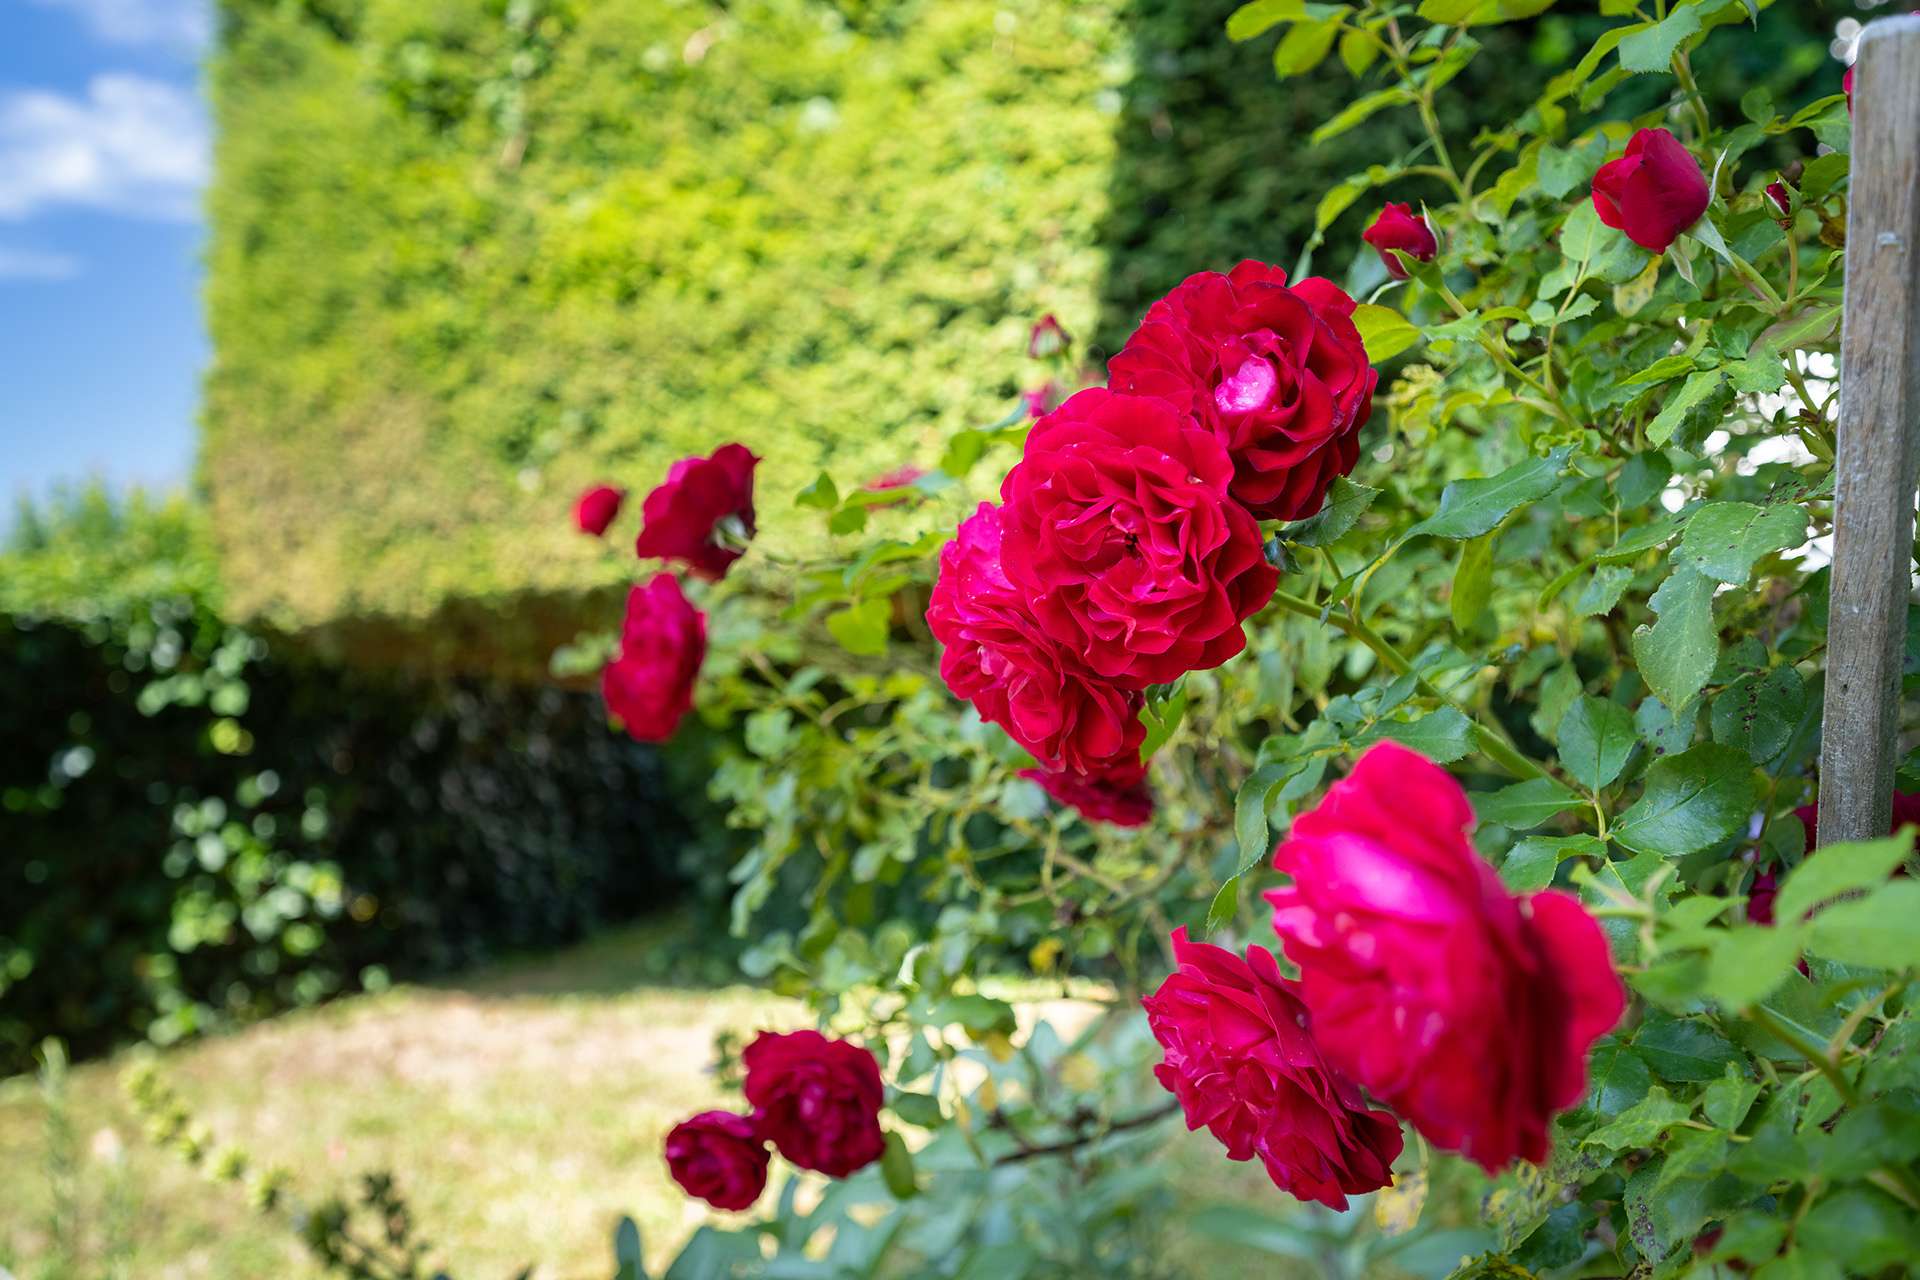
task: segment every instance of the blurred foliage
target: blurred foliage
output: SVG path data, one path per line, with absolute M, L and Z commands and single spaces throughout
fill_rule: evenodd
M 116 505 L 93 491 L 19 516 L 13 546 L 0 560 L 0 1072 L 21 1067 L 42 1035 L 59 1034 L 83 1052 L 138 1035 L 166 1042 L 225 1018 L 253 1016 L 350 988 L 469 963 L 493 949 L 561 942 L 674 894 L 701 860 L 675 797 L 699 792 L 668 778 L 672 765 L 650 749 L 602 733 L 598 701 L 583 694 L 464 681 L 417 682 L 331 666 L 304 656 L 297 644 L 223 621 L 202 515 L 184 503 Z
M 981 391 L 1015 392 L 1026 323 L 1051 310 L 1100 354 L 1115 347 L 1151 299 L 1189 272 L 1252 256 L 1292 264 L 1312 233 L 1317 196 L 1371 157 L 1407 151 L 1418 131 L 1407 114 L 1384 113 L 1326 145 L 1313 136 L 1348 92 L 1336 67 L 1275 87 L 1268 48 L 1219 39 L 1230 0 L 896 0 L 882 2 L 638 0 L 224 0 L 224 35 L 211 69 L 218 130 L 208 301 L 218 360 L 208 380 L 203 473 L 237 613 L 304 625 L 398 618 L 442 640 L 448 602 L 492 609 L 459 632 L 495 663 L 542 651 L 547 637 L 492 623 L 615 579 L 563 519 L 577 490 L 608 475 L 646 477 L 720 439 L 740 439 L 767 458 L 762 483 L 786 492 L 825 464 L 855 483 L 932 452 L 966 420 Z M 1439 106 L 1444 128 L 1460 140 L 1515 116 L 1597 18 L 1576 15 L 1488 33 L 1489 49 Z M 1756 35 L 1704 77 L 1729 104 L 1755 83 L 1801 97 L 1819 51 L 1811 13 Z M 766 530 L 786 543 L 811 533 L 777 508 Z

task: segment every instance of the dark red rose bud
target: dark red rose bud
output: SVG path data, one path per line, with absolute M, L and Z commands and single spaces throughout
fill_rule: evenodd
M 1780 216 L 1776 219 L 1783 228 L 1789 228 L 1791 224 L 1791 198 L 1787 188 L 1781 181 L 1775 181 L 1765 187 L 1765 194 L 1778 210 Z
M 1855 69 L 1851 64 L 1844 73 L 1842 81 L 1842 89 L 1846 99 L 1847 109 L 1851 116 L 1853 109 L 1853 93 Z
M 1053 314 L 1049 313 L 1031 327 L 1027 354 L 1032 358 L 1039 359 L 1050 358 L 1065 351 L 1071 342 L 1070 336 Z
M 1290 285 L 1282 269 L 1249 259 L 1225 275 L 1208 271 L 1190 277 L 1150 308 L 1139 327 L 1108 366 L 1113 391 L 1164 398 L 1191 415 L 1225 447 L 1233 463 L 1232 496 L 1258 518 L 1293 520 L 1318 512 L 1333 478 L 1350 473 L 1359 457 L 1359 432 L 1370 414 L 1377 378 L 1352 319 L 1355 300 L 1326 280 L 1311 277 Z
M 575 524 L 581 532 L 595 537 L 602 535 L 617 517 L 626 496 L 624 489 L 599 484 L 580 494 L 573 511 Z
M 629 594 L 617 657 L 602 672 L 603 694 L 608 710 L 637 741 L 664 741 L 671 737 L 681 719 L 691 709 L 693 688 L 706 652 L 705 616 L 686 600 L 675 577 L 663 571 L 644 586 L 635 586 Z
M 885 1146 L 878 1116 L 885 1096 L 878 1063 L 871 1052 L 847 1040 L 831 1040 L 810 1029 L 787 1034 L 761 1033 L 743 1052 L 745 1098 L 753 1105 L 757 1131 L 794 1165 L 840 1179 L 879 1159 Z
M 1048 381 L 1040 386 L 1022 393 L 1022 400 L 1029 418 L 1035 420 L 1043 417 L 1057 407 L 1060 401 L 1059 389 L 1054 382 Z
M 1030 769 L 1021 771 L 1019 776 L 1036 783 L 1055 801 L 1078 811 L 1083 819 L 1123 827 L 1138 827 L 1147 822 L 1154 812 L 1153 796 L 1145 784 L 1145 767 L 1137 766 L 1091 776 L 1056 770 Z
M 734 1211 L 747 1209 L 756 1201 L 766 1185 L 770 1155 L 749 1116 L 710 1110 L 687 1119 L 670 1131 L 665 1142 L 665 1156 L 672 1178 L 684 1191 L 720 1209 Z
M 1184 927 L 1171 935 L 1178 969 L 1143 1003 L 1152 1033 L 1164 1049 L 1164 1061 L 1154 1069 L 1157 1078 L 1180 1102 L 1190 1131 L 1206 1127 L 1237 1161 L 1260 1157 L 1274 1185 L 1298 1198 L 1344 1211 L 1348 1194 L 1363 1194 L 1391 1184 L 1391 1166 L 1404 1144 L 1398 1122 L 1388 1112 L 1369 1109 L 1356 1086 L 1329 1066 L 1313 1036 L 1298 984 L 1283 977 L 1270 951 L 1249 946 L 1244 957 L 1214 945 L 1188 942 Z
M 1422 262 L 1431 262 L 1437 254 L 1438 244 L 1425 217 L 1416 215 L 1407 203 L 1387 203 L 1372 225 L 1363 234 L 1362 239 L 1377 250 L 1391 277 L 1405 280 L 1409 274 L 1391 250 L 1399 250 Z
M 687 458 L 673 464 L 665 481 L 648 495 L 643 505 L 643 529 L 635 545 L 638 557 L 682 561 L 698 576 L 717 581 L 741 555 L 755 532 L 753 473 L 759 459 L 742 445 L 728 443 L 706 458 Z
M 1662 129 L 1642 129 L 1632 137 L 1622 157 L 1601 166 L 1593 179 L 1592 198 L 1598 216 L 1606 226 L 1624 230 L 1629 239 L 1651 252 L 1663 253 L 1677 237 L 1698 222 L 1710 203 L 1708 180 L 1695 159 L 1671 132 Z

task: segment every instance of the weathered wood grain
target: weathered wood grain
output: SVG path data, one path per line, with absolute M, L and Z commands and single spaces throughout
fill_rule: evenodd
M 1822 843 L 1882 836 L 1889 831 L 1914 520 L 1916 433 L 1920 428 L 1920 17 L 1903 16 L 1873 22 L 1862 36 L 1855 73 L 1854 116 L 1836 472 L 1835 528 L 1818 822 Z

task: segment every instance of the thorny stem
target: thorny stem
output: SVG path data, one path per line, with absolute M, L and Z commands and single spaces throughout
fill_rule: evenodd
M 1178 1101 L 1171 1101 L 1149 1110 L 1062 1142 L 1039 1146 L 1024 1146 L 1019 1150 L 999 1157 L 992 1164 L 997 1167 L 1051 1155 L 1065 1154 L 1117 1133 L 1150 1126 L 1176 1113 L 1179 1109 Z

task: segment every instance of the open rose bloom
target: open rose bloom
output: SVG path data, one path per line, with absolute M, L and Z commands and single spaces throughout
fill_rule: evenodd
M 620 720 L 631 736 L 642 741 L 667 741 L 691 707 L 695 683 L 706 654 L 706 617 L 688 602 L 672 574 L 660 573 L 645 585 L 633 587 L 629 593 L 618 653 L 602 672 L 603 695 L 609 713 Z
M 1350 473 L 1359 456 L 1358 432 L 1369 417 L 1377 378 L 1352 319 L 1356 301 L 1328 280 L 1310 277 L 1289 286 L 1284 270 L 1249 259 L 1226 274 L 1205 272 L 1193 275 L 1150 308 L 1137 331 L 1109 364 L 1109 383 L 1113 390 L 1163 398 L 1187 411 L 1226 448 L 1233 465 L 1232 496 L 1257 517 L 1291 520 L 1317 513 L 1334 478 Z
M 885 1095 L 877 1060 L 870 1051 L 846 1040 L 832 1040 L 810 1029 L 785 1034 L 761 1033 L 742 1053 L 745 1098 L 754 1108 L 755 1129 L 795 1166 L 842 1178 L 881 1158 L 885 1143 L 878 1117 Z
M 1391 1115 L 1367 1107 L 1357 1088 L 1328 1065 L 1310 1033 L 1308 1015 L 1295 984 L 1282 977 L 1271 953 L 1256 945 L 1242 957 L 1217 946 L 1190 942 L 1182 928 L 1172 938 L 1178 969 L 1142 1004 L 1166 1056 L 1154 1074 L 1180 1101 L 1189 1129 L 1208 1128 L 1236 1161 L 1259 1157 L 1276 1186 L 1300 1198 L 1345 1210 L 1348 1196 L 1389 1185 L 1392 1165 L 1403 1145 L 1399 1125 Z
M 1371 748 L 1317 808 L 1296 819 L 1274 862 L 1293 882 L 1266 895 L 1285 953 L 1298 967 L 1316 1038 L 1331 1062 L 1408 1121 L 1437 1147 L 1461 1152 L 1492 1172 L 1514 1159 L 1545 1160 L 1551 1116 L 1584 1096 L 1587 1052 L 1621 1018 L 1626 1001 L 1599 925 L 1575 898 L 1551 890 L 1520 898 L 1510 894 L 1466 838 L 1474 816 L 1462 788 L 1446 772 L 1413 751 L 1387 742 Z
M 643 504 L 643 527 L 635 545 L 636 556 L 682 562 L 695 576 L 718 581 L 741 555 L 756 529 L 752 479 L 759 459 L 741 444 L 726 444 L 706 458 L 687 458 L 674 463 L 663 483 L 648 494 Z
M 672 1177 L 683 1190 L 723 1210 L 738 1211 L 751 1207 L 765 1188 L 770 1158 L 765 1142 L 759 1137 L 751 1117 L 720 1111 L 708 1111 L 682 1122 L 669 1132 L 663 1151 Z

